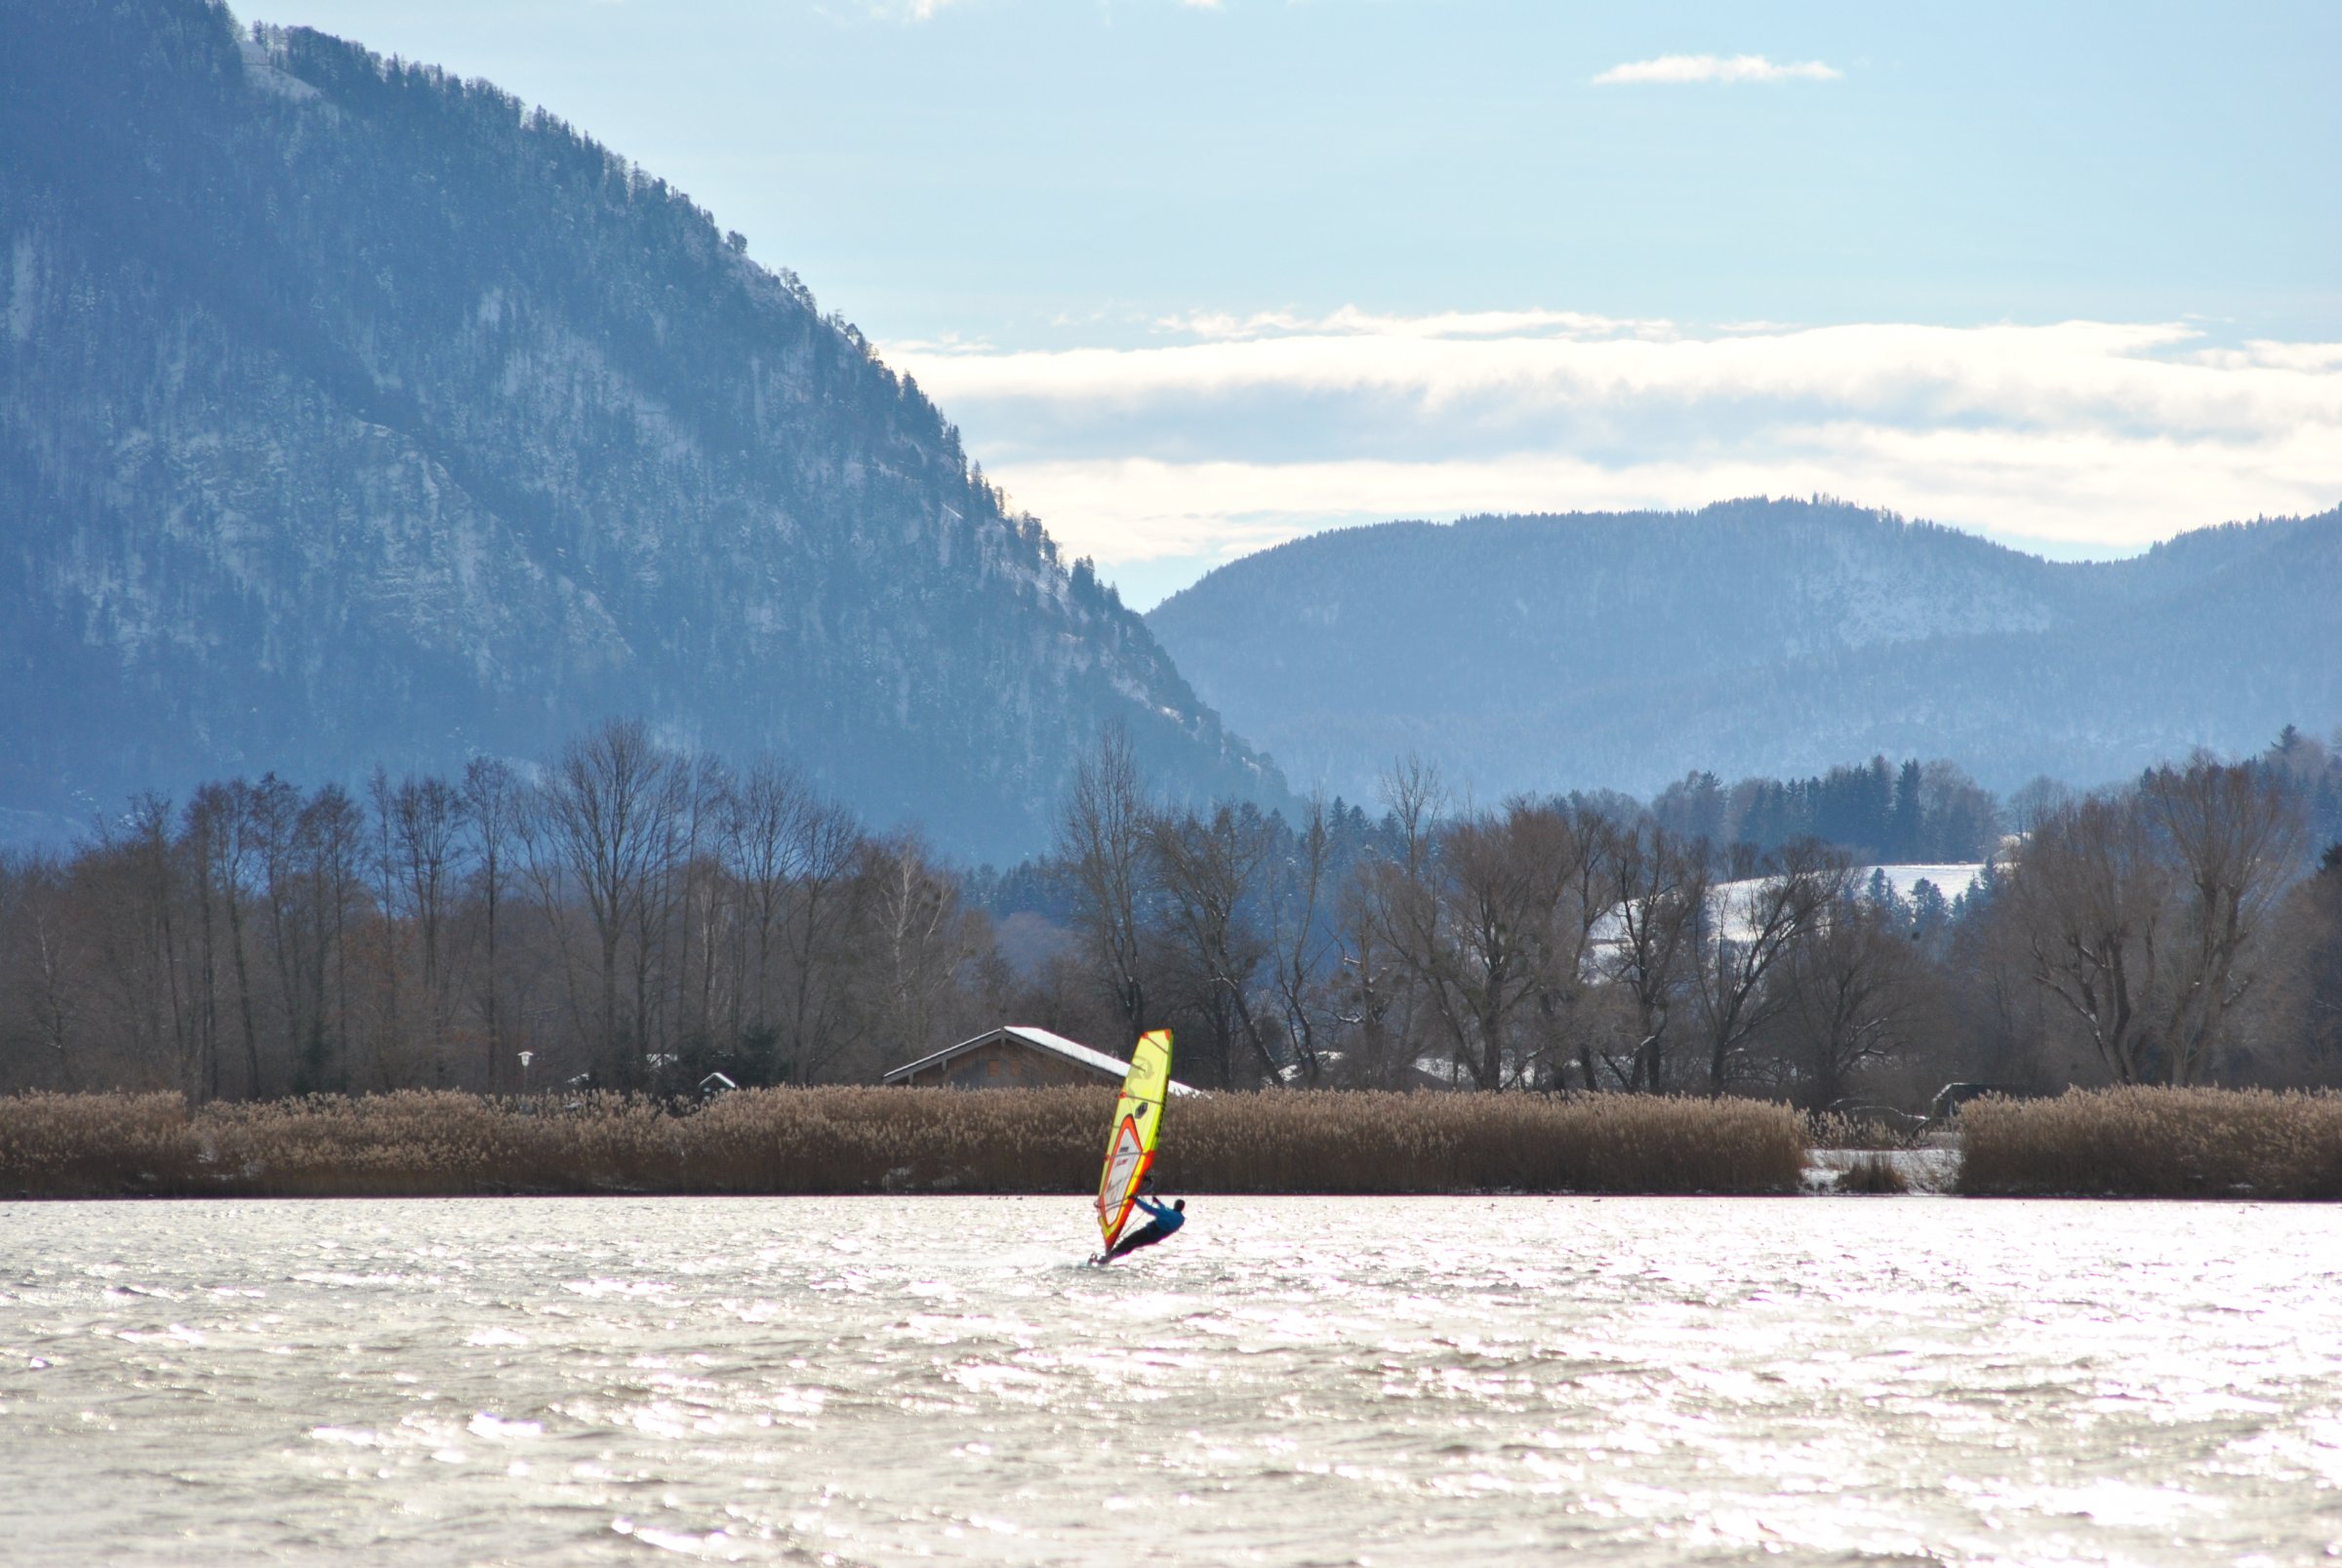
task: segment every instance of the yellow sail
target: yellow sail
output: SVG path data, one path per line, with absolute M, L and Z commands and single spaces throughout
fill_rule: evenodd
M 1168 1029 L 1144 1034 L 1135 1048 L 1115 1110 L 1097 1203 L 1100 1225 L 1106 1248 L 1110 1250 L 1122 1232 L 1142 1185 L 1153 1162 L 1165 1099 L 1168 1093 L 1172 1039 Z

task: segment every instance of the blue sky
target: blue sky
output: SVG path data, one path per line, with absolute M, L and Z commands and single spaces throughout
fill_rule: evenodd
M 2342 6 L 1573 6 L 1397 0 L 242 0 L 240 18 L 310 25 L 501 83 L 688 190 L 768 264 L 790 267 L 935 394 L 992 476 L 1143 606 L 1231 555 L 1326 525 L 1474 511 L 1691 503 L 1741 494 L 1831 492 L 2063 554 L 2120 553 L 2193 525 L 2342 503 Z

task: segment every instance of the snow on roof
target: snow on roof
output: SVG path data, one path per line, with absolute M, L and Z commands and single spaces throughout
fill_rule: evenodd
M 882 1082 L 898 1082 L 983 1045 L 1008 1037 L 1074 1063 L 1118 1082 L 1128 1070 L 1129 1063 L 1048 1030 L 1029 1025 L 1003 1025 L 886 1072 Z M 1169 1086 L 1169 1093 L 1177 1096 L 1202 1093 L 1174 1079 Z

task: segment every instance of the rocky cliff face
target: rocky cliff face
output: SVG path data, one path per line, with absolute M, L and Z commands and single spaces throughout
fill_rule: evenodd
M 197 0 L 78 0 L 0 9 L 0 810 L 83 816 L 135 790 L 267 769 L 302 781 L 459 764 L 471 753 L 537 757 L 604 716 L 641 715 L 667 739 L 739 756 L 775 749 L 878 822 L 919 822 L 945 848 L 1009 855 L 1037 844 L 1074 759 L 1109 722 L 1126 727 L 1150 772 L 1175 793 L 1276 794 L 1280 783 L 1191 693 L 1143 623 L 986 483 L 938 411 L 790 276 L 763 271 L 678 191 L 505 94 L 303 30 L 239 34 L 225 9 Z
M 1747 500 L 1692 512 L 1471 518 L 1448 526 L 1402 522 L 1302 540 L 1224 567 L 1150 613 L 1150 623 L 1209 702 L 1272 753 L 1293 780 L 1366 797 L 1394 757 L 1418 753 L 1486 801 L 1512 791 L 1605 786 L 1647 792 L 1697 767 L 1726 775 L 1797 775 L 1874 754 L 1952 758 L 2002 790 L 2041 773 L 2093 784 L 2203 745 L 2235 753 L 2260 748 L 2288 721 L 2321 734 L 2342 715 L 2342 513 L 2199 531 L 2124 562 L 2055 564 L 1951 530 L 1836 503 Z

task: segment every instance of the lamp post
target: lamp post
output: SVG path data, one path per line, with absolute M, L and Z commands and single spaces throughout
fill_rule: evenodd
M 529 1067 L 533 1058 L 534 1052 L 525 1050 L 518 1053 L 518 1060 L 520 1064 L 522 1075 L 522 1091 L 525 1098 L 528 1091 L 527 1086 Z

